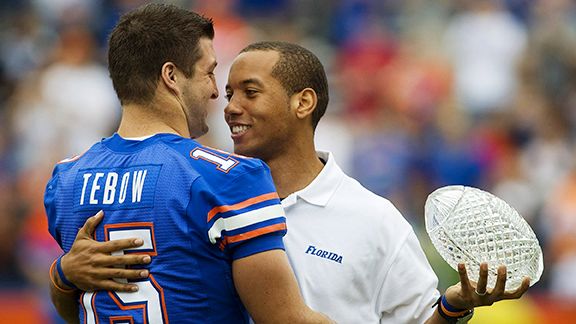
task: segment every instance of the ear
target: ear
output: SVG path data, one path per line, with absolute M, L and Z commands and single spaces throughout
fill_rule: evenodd
M 177 95 L 181 94 L 178 86 L 177 85 L 178 77 L 178 72 L 177 68 L 173 62 L 167 62 L 162 65 L 160 78 L 163 84 L 169 89 Z
M 314 90 L 310 88 L 306 88 L 298 93 L 294 94 L 291 98 L 291 105 L 292 109 L 295 109 L 297 119 L 305 119 L 309 117 L 313 112 L 316 108 L 317 104 L 317 96 Z

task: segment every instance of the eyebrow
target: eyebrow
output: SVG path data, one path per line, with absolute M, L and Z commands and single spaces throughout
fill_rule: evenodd
M 248 86 L 253 84 L 254 85 L 258 87 L 264 87 L 264 83 L 262 82 L 258 79 L 253 78 L 249 78 L 240 82 L 242 86 Z M 231 90 L 231 86 L 228 84 L 226 84 L 226 90 Z
M 243 86 L 247 86 L 252 84 L 257 86 L 260 87 L 264 87 L 264 86 L 263 82 L 258 79 L 252 78 L 251 78 L 241 81 L 241 83 Z

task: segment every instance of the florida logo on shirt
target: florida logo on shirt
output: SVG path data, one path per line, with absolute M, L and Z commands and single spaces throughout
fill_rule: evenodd
M 317 249 L 315 246 L 309 245 L 305 253 L 309 254 L 323 258 L 342 264 L 343 257 L 342 256 L 332 252 L 320 249 Z

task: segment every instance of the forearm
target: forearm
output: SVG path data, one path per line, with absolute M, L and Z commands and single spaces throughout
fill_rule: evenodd
M 274 315 L 274 318 L 267 318 L 263 320 L 254 320 L 255 324 L 265 323 L 291 323 L 314 324 L 330 324 L 335 322 L 326 315 L 315 311 L 303 304 L 299 307 L 290 309 L 285 309 L 284 311 L 280 311 Z
M 439 298 L 437 302 L 434 306 L 434 311 L 430 318 L 425 322 L 428 324 L 436 324 L 463 323 L 467 323 L 473 315 L 473 309 L 460 309 L 456 308 L 449 303 L 444 295 Z
M 78 302 L 78 298 L 77 294 L 65 294 L 59 291 L 51 284 L 50 290 L 51 300 L 59 315 L 68 323 L 79 323 Z
M 435 310 L 432 315 L 425 323 L 428 324 L 448 324 L 449 322 L 442 317 L 436 309 Z
M 52 303 L 60 316 L 68 323 L 79 323 L 79 312 L 78 305 L 79 291 L 74 289 L 66 289 L 64 283 L 61 281 L 53 263 L 50 269 L 50 295 Z
M 333 323 L 328 317 L 312 310 L 305 304 L 299 291 L 296 279 L 289 265 L 288 260 L 283 250 L 270 250 L 235 260 L 232 265 L 234 282 L 240 298 L 256 324 L 278 323 Z
M 322 313 L 317 312 L 309 308 L 308 309 L 308 314 L 302 318 L 301 319 L 300 323 L 315 323 L 319 324 L 328 323 L 335 323 L 335 322 L 331 320 L 328 316 Z M 290 321 L 286 323 L 296 323 L 298 322 Z

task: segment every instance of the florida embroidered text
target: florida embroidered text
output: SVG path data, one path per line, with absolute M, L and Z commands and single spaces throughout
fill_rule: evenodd
M 309 254 L 321 257 L 335 262 L 342 263 L 343 257 L 335 253 L 319 249 L 311 245 L 310 245 L 306 251 L 306 254 Z

